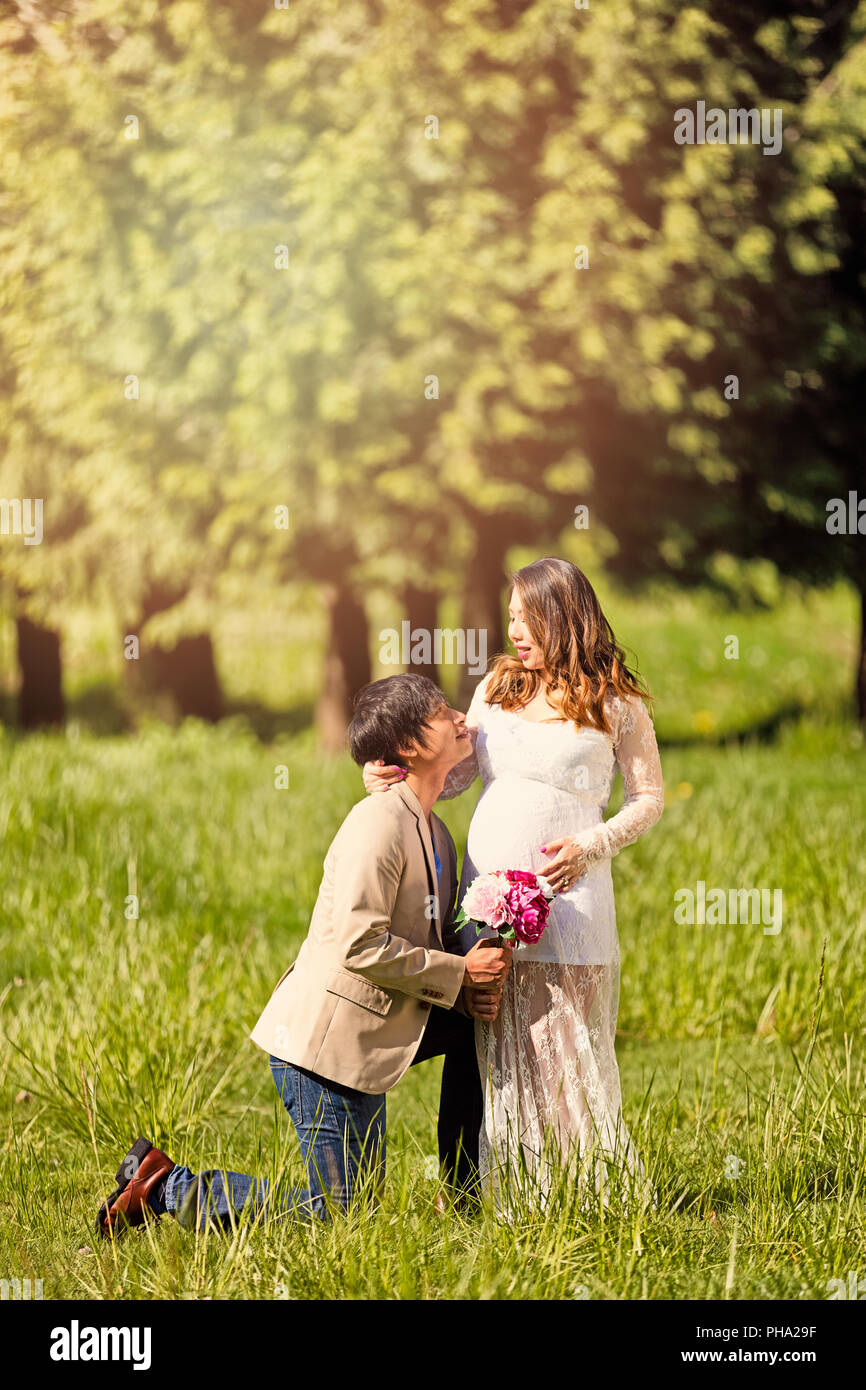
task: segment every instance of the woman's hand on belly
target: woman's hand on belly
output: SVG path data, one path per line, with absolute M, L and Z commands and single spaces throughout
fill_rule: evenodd
M 539 847 L 543 854 L 556 856 L 543 870 L 544 876 L 556 892 L 561 893 L 571 887 L 582 875 L 587 867 L 585 850 L 570 837 L 554 839 Z

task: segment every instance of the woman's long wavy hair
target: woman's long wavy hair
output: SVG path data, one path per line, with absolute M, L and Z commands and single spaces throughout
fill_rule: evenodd
M 544 673 L 525 669 L 519 658 L 503 653 L 494 660 L 485 697 L 487 703 L 499 703 L 506 711 L 518 708 L 529 702 L 542 686 L 560 707 L 564 716 L 579 726 L 589 725 L 609 734 L 611 730 L 604 706 L 608 692 L 650 699 L 643 679 L 629 668 L 589 580 L 575 564 L 558 558 L 542 558 L 514 573 L 510 578 L 520 597 L 525 625 L 544 655 Z

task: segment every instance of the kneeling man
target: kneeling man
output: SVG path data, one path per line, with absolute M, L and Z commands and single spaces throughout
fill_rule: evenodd
M 117 1172 L 118 1187 L 100 1208 L 96 1225 L 104 1236 L 168 1211 L 186 1225 L 204 1226 L 210 1217 L 222 1222 L 243 1209 L 327 1216 L 333 1204 L 346 1209 L 365 1174 L 382 1182 L 385 1156 L 385 1096 L 413 1063 L 444 1054 L 438 1131 L 442 1178 L 459 1194 L 476 1188 L 482 1094 L 475 1051 L 473 1018 L 495 1018 L 512 953 L 482 940 L 462 956 L 454 939 L 452 919 L 457 883 L 455 845 L 445 825 L 432 811 L 449 771 L 473 751 L 465 720 L 430 679 L 411 673 L 374 682 L 359 693 L 349 731 L 351 755 L 360 766 L 379 757 L 408 767 L 406 778 L 387 796 L 367 796 L 351 809 L 327 852 L 321 885 L 307 935 L 296 959 L 279 981 L 250 1037 L 269 1055 L 272 1076 L 297 1132 L 306 1171 L 307 1187 L 272 1193 L 266 1180 L 214 1169 L 197 1174 L 175 1163 L 143 1137 L 133 1145 Z

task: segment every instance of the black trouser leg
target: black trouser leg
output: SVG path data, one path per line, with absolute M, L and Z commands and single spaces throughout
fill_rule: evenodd
M 474 1192 L 478 1185 L 479 1135 L 483 1110 L 483 1097 L 476 1055 L 474 1020 L 454 1010 L 443 1010 L 434 1006 L 412 1065 L 434 1056 L 444 1055 L 439 1108 L 438 1131 L 439 1158 L 444 1181 L 454 1187 L 455 1195 Z

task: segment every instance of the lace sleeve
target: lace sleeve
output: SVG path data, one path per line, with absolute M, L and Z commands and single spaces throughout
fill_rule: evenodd
M 467 726 L 472 732 L 473 751 L 466 759 L 455 765 L 448 774 L 438 800 L 445 800 L 453 798 L 469 788 L 475 780 L 479 773 L 475 743 L 477 731 L 485 708 L 484 693 L 489 677 L 485 676 L 474 691 L 466 718 Z
M 587 863 L 591 864 L 607 857 L 613 857 L 624 847 L 632 843 L 661 818 L 664 804 L 664 792 L 661 766 L 653 723 L 642 700 L 635 697 L 622 704 L 615 736 L 616 761 L 623 778 L 625 797 L 622 807 L 613 817 L 576 839 L 587 852 Z

